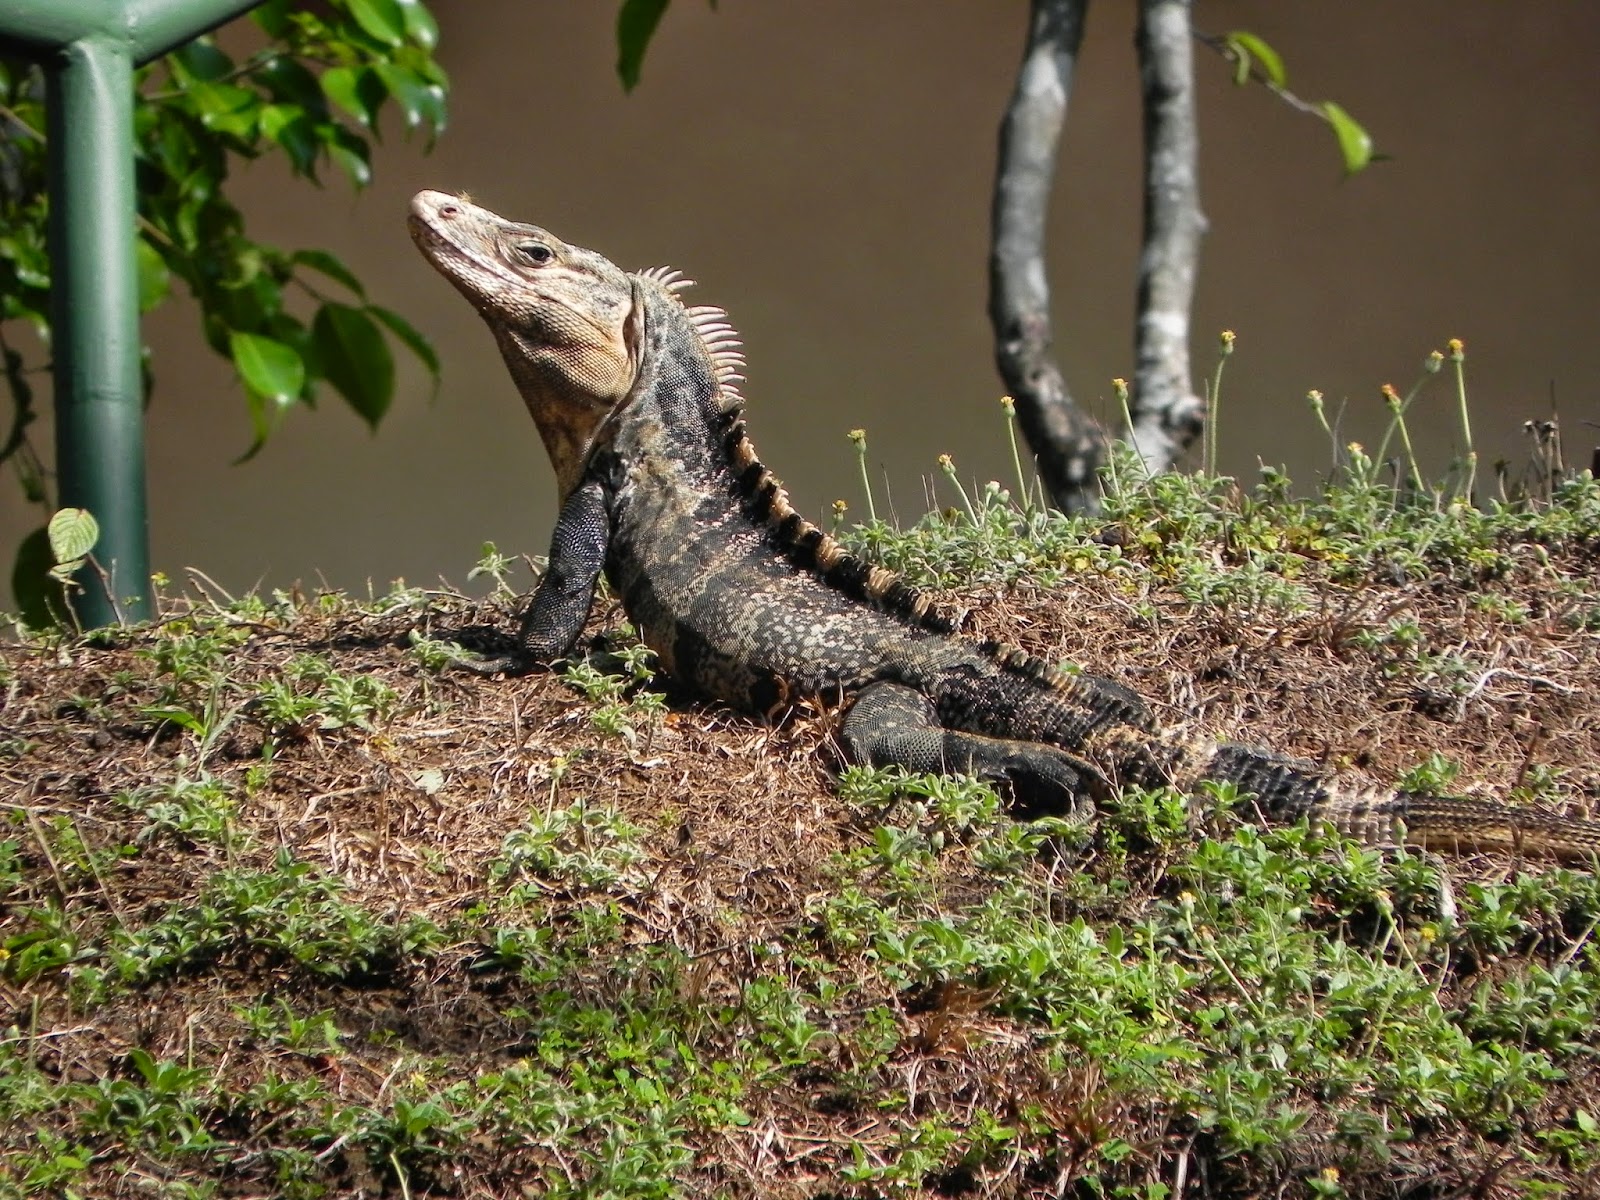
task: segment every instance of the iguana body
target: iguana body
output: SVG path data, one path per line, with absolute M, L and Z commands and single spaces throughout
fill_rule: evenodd
M 665 670 L 684 685 L 750 713 L 771 714 L 810 697 L 846 704 L 840 738 L 853 761 L 931 772 L 968 772 L 1000 784 L 1029 811 L 1066 811 L 1114 786 L 1234 782 L 1274 820 L 1320 819 L 1366 841 L 1406 840 L 1452 847 L 1527 849 L 1580 860 L 1600 851 L 1600 827 L 1485 802 L 1418 796 L 1337 782 L 1310 765 L 1242 744 L 1163 736 L 1138 696 L 1114 681 L 1064 673 L 1022 652 L 954 636 L 954 622 L 890 572 L 867 565 L 795 512 L 745 436 L 737 339 L 720 309 L 684 306 L 676 294 L 688 283 L 662 269 L 632 274 L 535 226 L 509 222 L 460 198 L 424 191 L 412 201 L 410 228 L 421 251 L 485 317 L 550 454 L 563 498 L 548 567 L 523 617 L 518 655 L 481 665 L 507 670 L 566 657 L 578 640 L 603 571 Z

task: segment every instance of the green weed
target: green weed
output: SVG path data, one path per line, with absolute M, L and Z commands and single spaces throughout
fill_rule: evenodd
M 565 809 L 556 809 L 506 837 L 500 856 L 490 863 L 488 873 L 491 884 L 515 890 L 523 880 L 538 881 L 529 896 L 537 896 L 544 887 L 597 891 L 642 886 L 644 880 L 638 868 L 645 855 L 637 842 L 639 832 L 613 810 L 579 799 Z
M 194 778 L 180 775 L 169 783 L 120 793 L 116 801 L 147 822 L 137 837 L 142 843 L 162 836 L 170 836 L 185 844 L 210 843 L 225 847 L 231 845 L 234 837 L 234 818 L 236 807 L 230 786 L 218 777 L 202 772 Z
M 625 740 L 631 748 L 636 748 L 642 731 L 646 734 L 658 726 L 666 711 L 665 697 L 647 686 L 654 677 L 654 652 L 634 639 L 632 627 L 624 625 L 616 633 L 613 647 L 602 656 L 569 661 L 561 667 L 561 678 L 594 705 L 590 715 L 591 725 L 600 732 Z
M 311 731 L 328 732 L 351 728 L 369 732 L 391 715 L 399 698 L 392 688 L 372 674 L 340 674 L 323 657 L 306 654 L 292 659 L 281 676 L 267 681 L 255 698 L 255 712 L 272 733 L 299 736 Z
M 176 906 L 146 925 L 112 931 L 104 956 L 111 983 L 129 986 L 205 967 L 226 957 L 253 959 L 269 966 L 292 967 L 312 978 L 357 981 L 383 975 L 439 945 L 441 931 L 421 917 L 389 922 L 342 898 L 341 884 L 281 850 L 272 870 L 229 868 L 215 873 L 195 904 Z

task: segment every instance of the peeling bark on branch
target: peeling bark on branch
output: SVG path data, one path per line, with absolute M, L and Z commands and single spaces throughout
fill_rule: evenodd
M 1032 0 L 1028 39 L 1016 86 L 1002 122 L 992 217 L 989 314 L 995 335 L 997 366 L 1016 404 L 1023 431 L 1037 459 L 1042 479 L 1056 505 L 1066 512 L 1092 511 L 1098 503 L 1097 469 L 1105 452 L 1105 434 L 1073 401 L 1051 351 L 1052 335 L 1044 254 L 1045 229 L 1060 134 L 1065 117 L 1073 70 L 1082 38 L 1088 0 Z
M 1205 228 L 1198 192 L 1198 136 L 1195 113 L 1190 0 L 1142 0 L 1136 41 L 1144 106 L 1145 186 L 1143 246 L 1140 260 L 1135 348 L 1136 362 L 1132 401 L 1133 441 L 1149 472 L 1166 471 L 1201 431 L 1206 415 L 1204 402 L 1192 391 L 1189 354 L 1190 315 L 1201 238 Z

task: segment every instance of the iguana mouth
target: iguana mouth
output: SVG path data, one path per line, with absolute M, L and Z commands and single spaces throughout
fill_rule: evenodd
M 484 252 L 482 247 L 493 245 L 492 228 L 487 222 L 471 220 L 481 210 L 464 196 L 458 197 L 435 191 L 422 191 L 413 197 L 408 215 L 408 228 L 413 241 L 428 261 L 457 287 L 481 313 L 488 316 L 495 298 L 508 285 L 521 285 L 522 281 L 493 255 Z M 477 227 L 462 231 L 463 220 Z

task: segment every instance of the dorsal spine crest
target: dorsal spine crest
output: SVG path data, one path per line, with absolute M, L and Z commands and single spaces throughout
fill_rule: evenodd
M 1076 686 L 1075 677 L 1043 659 L 1031 654 L 1019 647 L 990 639 L 981 643 L 981 650 L 1006 670 L 1024 676 L 1037 683 L 1058 691 L 1070 691 Z
M 736 413 L 745 403 L 739 387 L 746 381 L 743 372 L 746 362 L 739 336 L 722 309 L 705 305 L 685 306 L 679 293 L 695 284 L 672 267 L 652 267 L 637 273 L 638 277 L 661 286 L 679 303 L 712 364 L 719 391 L 718 401 L 723 411 Z
M 793 508 L 779 480 L 759 461 L 740 415 L 745 401 L 740 391 L 745 363 L 741 341 L 723 309 L 710 305 L 686 305 L 676 293 L 693 284 L 671 268 L 652 268 L 637 274 L 672 293 L 712 364 L 718 386 L 719 432 L 739 503 L 749 518 L 765 526 L 769 541 L 797 567 L 811 572 L 828 585 L 920 629 L 947 634 L 959 629 L 960 619 L 936 605 L 931 597 L 903 581 L 895 572 L 869 563 L 850 552 Z
M 904 582 L 896 573 L 861 559 L 793 508 L 779 480 L 761 463 L 747 435 L 744 420 L 736 418 L 729 423 L 723 436 L 724 449 L 734 480 L 739 503 L 750 518 L 766 526 L 769 540 L 799 568 L 810 571 L 830 586 L 914 626 L 934 632 L 951 633 L 959 627 L 958 618 L 935 605 L 931 597 Z

